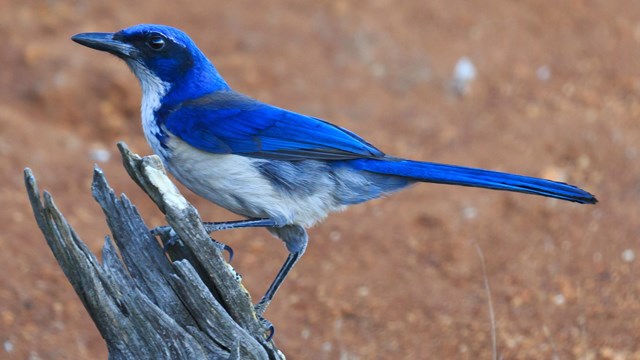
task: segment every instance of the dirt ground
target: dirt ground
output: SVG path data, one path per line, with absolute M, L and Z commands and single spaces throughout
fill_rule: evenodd
M 276 342 L 291 359 L 474 359 L 491 357 L 491 328 L 481 262 L 475 244 L 483 250 L 495 313 L 498 354 L 505 359 L 640 359 L 640 284 L 638 280 L 640 220 L 640 1 L 626 0 L 506 1 L 351 1 L 281 2 L 236 1 L 112 2 L 4 0 L 0 14 L 0 200 L 0 345 L 0 359 L 101 359 L 107 356 L 104 342 L 57 265 L 33 220 L 22 182 L 22 168 L 31 166 L 43 187 L 49 190 L 83 239 L 98 254 L 108 229 L 88 190 L 94 162 L 104 169 L 113 187 L 133 199 L 150 225 L 163 224 L 161 215 L 121 168 L 114 142 L 124 139 L 139 154 L 150 151 L 142 136 L 139 117 L 140 87 L 120 60 L 76 45 L 68 37 L 82 31 L 112 31 L 144 21 L 178 26 L 190 34 L 235 89 L 276 105 L 321 117 L 359 133 L 387 153 L 410 158 L 489 168 L 567 181 L 597 194 L 600 204 L 585 206 L 525 195 L 438 185 L 419 185 L 391 197 L 352 207 L 311 230 L 311 246 L 265 315 L 277 326 Z M 218 237 L 236 250 L 235 266 L 255 300 L 261 296 L 287 254 L 282 245 L 263 230 L 241 230 Z M 450 85 L 454 65 L 464 55 L 472 61 L 478 73 L 464 97 L 453 95 Z M 205 219 L 218 221 L 238 218 L 185 191 Z

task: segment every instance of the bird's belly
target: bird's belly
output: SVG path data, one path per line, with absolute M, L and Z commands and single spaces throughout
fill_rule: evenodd
M 287 224 L 294 224 L 309 227 L 326 217 L 329 212 L 344 208 L 334 204 L 330 191 L 301 194 L 292 194 L 279 188 L 257 168 L 258 163 L 264 160 L 229 154 L 214 154 L 196 149 L 172 135 L 168 143 L 171 154 L 163 159 L 169 171 L 182 183 L 193 192 L 235 213 L 251 218 L 272 218 Z

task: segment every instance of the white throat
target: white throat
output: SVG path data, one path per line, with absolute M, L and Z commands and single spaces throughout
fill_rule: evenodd
M 150 71 L 143 65 L 135 61 L 130 61 L 128 64 L 140 82 L 142 90 L 141 117 L 144 134 L 153 151 L 165 160 L 167 156 L 167 150 L 162 147 L 158 136 L 163 133 L 167 134 L 164 129 L 160 129 L 155 118 L 155 113 L 161 106 L 161 100 L 168 92 L 170 88 L 170 84 L 163 81 Z

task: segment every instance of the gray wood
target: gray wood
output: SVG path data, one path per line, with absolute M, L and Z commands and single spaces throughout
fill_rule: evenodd
M 223 259 L 220 246 L 210 239 L 195 208 L 188 203 L 168 178 L 157 156 L 140 157 L 130 151 L 124 143 L 119 143 L 118 147 L 122 155 L 125 168 L 134 181 L 147 193 L 165 215 L 168 223 L 182 240 L 166 256 L 160 243 L 151 234 L 134 206 L 124 194 L 118 197 L 109 186 L 102 171 L 96 167 L 92 187 L 93 196 L 102 208 L 113 237 L 105 237 L 101 264 L 67 222 L 48 192 L 40 193 L 34 176 L 30 169 L 24 169 L 25 183 L 37 223 L 54 255 L 106 342 L 110 359 L 285 359 L 284 355 L 276 347 L 273 341 L 267 341 L 265 330 L 258 319 L 249 295 L 232 267 Z

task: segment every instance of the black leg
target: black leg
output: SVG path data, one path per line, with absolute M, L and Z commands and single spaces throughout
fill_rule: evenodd
M 269 333 L 266 339 L 268 342 L 272 339 L 275 333 L 275 328 L 272 323 L 264 318 L 263 315 L 278 290 L 293 267 L 301 257 L 304 250 L 296 253 L 290 253 L 285 262 L 281 268 L 265 294 L 259 302 L 255 306 L 255 310 L 262 325 L 266 328 Z
M 171 246 L 177 245 L 180 240 L 179 236 L 168 226 L 164 226 L 162 227 L 155 228 L 150 231 L 152 236 L 159 236 L 163 244 L 163 250 L 166 254 Z M 231 262 L 234 256 L 234 250 L 229 246 L 212 238 L 211 239 L 214 243 L 221 251 L 225 251 L 228 253 L 229 257 L 228 261 Z
M 265 294 L 255 307 L 258 315 L 262 315 L 272 300 L 278 290 L 293 267 L 301 257 L 302 252 L 295 253 L 290 253 L 286 260 L 273 281 L 269 287 Z
M 305 229 L 299 225 L 288 225 L 280 227 L 272 227 L 268 230 L 279 238 L 283 240 L 289 252 L 288 256 L 275 278 L 267 290 L 265 294 L 256 306 L 256 311 L 259 315 L 263 314 L 287 276 L 294 266 L 302 256 L 306 249 L 308 242 L 308 235 Z
M 271 219 L 247 219 L 249 220 L 244 220 L 224 222 L 204 222 L 203 225 L 208 234 L 216 231 L 240 228 L 259 227 L 279 227 L 283 225 L 279 222 Z M 166 225 L 167 226 L 160 226 L 150 230 L 152 236 L 160 236 L 164 243 L 163 247 L 165 252 L 167 251 L 168 247 L 173 246 L 179 239 L 177 235 L 170 226 Z M 233 248 L 214 239 L 211 239 L 223 250 L 229 252 L 229 262 L 233 260 L 234 253 Z
M 208 233 L 218 231 L 238 228 L 261 227 L 280 227 L 284 225 L 277 220 L 267 219 L 249 219 L 245 220 L 222 222 L 204 222 L 203 225 Z M 168 233 L 172 235 L 175 235 L 171 227 L 167 225 L 161 226 L 151 229 L 150 231 L 153 236 L 156 236 Z
M 203 223 L 205 230 L 209 233 L 222 230 L 234 229 L 239 228 L 262 227 L 280 227 L 284 225 L 280 222 L 272 219 L 247 219 L 249 220 L 244 220 L 224 222 L 205 222 Z

